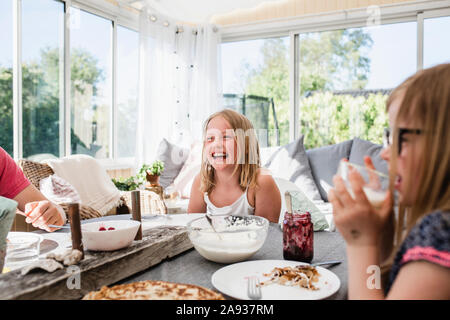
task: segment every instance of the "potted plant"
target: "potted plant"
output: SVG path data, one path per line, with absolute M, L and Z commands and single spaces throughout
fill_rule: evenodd
M 136 190 L 139 186 L 139 182 L 136 181 L 134 176 L 127 178 L 120 177 L 116 179 L 114 178 L 112 178 L 112 180 L 116 187 L 121 191 L 131 191 Z
M 139 174 L 141 178 L 145 175 L 145 179 L 149 182 L 151 186 L 159 186 L 159 178 L 164 169 L 164 163 L 159 160 L 155 160 L 150 166 L 144 164 L 141 169 L 140 168 Z

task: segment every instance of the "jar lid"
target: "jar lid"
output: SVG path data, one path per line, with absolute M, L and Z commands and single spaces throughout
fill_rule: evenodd
M 287 218 L 295 220 L 307 220 L 311 219 L 311 215 L 308 211 L 306 212 L 299 212 L 287 213 L 285 214 L 285 218 Z

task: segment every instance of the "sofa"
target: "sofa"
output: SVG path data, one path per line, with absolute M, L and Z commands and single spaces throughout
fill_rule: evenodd
M 379 171 L 387 174 L 388 170 L 386 162 L 379 156 L 383 146 L 356 137 L 352 139 L 337 144 L 306 150 L 303 146 L 303 136 L 293 142 L 283 146 L 264 148 L 260 148 L 261 163 L 264 167 L 269 168 L 274 176 L 284 178 L 295 183 L 314 200 L 328 201 L 327 194 L 332 185 L 332 178 L 336 174 L 340 160 L 345 158 L 353 163 L 363 165 L 363 158 L 366 154 L 371 157 L 375 167 Z M 172 144 L 164 138 L 160 143 L 157 154 L 155 159 L 162 160 L 165 164 L 165 169 L 160 178 L 160 182 L 163 187 L 173 186 L 187 196 L 188 194 L 177 185 L 179 179 L 186 171 L 191 171 L 190 180 L 199 172 L 201 157 L 201 147 L 197 144 L 191 145 L 191 150 Z M 304 187 L 309 187 L 314 190 L 309 190 Z M 316 189 L 319 197 L 315 193 Z

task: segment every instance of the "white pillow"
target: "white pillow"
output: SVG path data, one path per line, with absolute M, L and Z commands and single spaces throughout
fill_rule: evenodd
M 313 178 L 307 155 L 303 143 L 303 135 L 300 138 L 286 145 L 279 147 L 266 163 L 261 163 L 272 172 L 273 176 L 285 179 L 292 182 L 311 200 L 322 200 L 321 196 Z
M 188 158 L 184 164 L 178 175 L 175 179 L 172 185 L 182 198 L 189 198 L 193 181 L 196 175 L 200 173 L 202 156 L 202 150 L 203 144 L 200 142 L 196 142 L 191 145 L 191 147 Z
M 279 148 L 278 146 L 273 146 L 275 147 L 268 147 L 260 148 L 260 154 L 261 166 L 264 166 L 269 160 L 272 156 Z

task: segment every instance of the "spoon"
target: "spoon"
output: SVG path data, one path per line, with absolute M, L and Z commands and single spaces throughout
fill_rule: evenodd
M 287 192 L 286 190 L 285 194 L 286 208 L 288 213 L 292 214 L 293 210 L 292 212 L 292 202 L 291 195 L 288 190 Z
M 55 228 L 65 228 L 69 229 L 72 227 L 63 225 L 62 226 L 52 225 L 48 225 L 48 227 Z
M 65 229 L 71 229 L 70 224 L 69 226 L 63 225 L 64 226 L 52 225 L 48 225 L 48 227 L 53 228 L 62 229 L 60 228 Z M 83 231 L 87 231 L 82 228 L 81 229 Z
M 213 223 L 211 217 L 207 214 L 205 214 L 205 216 L 207 220 L 211 226 L 213 230 L 218 236 L 221 241 L 222 239 L 219 233 L 218 234 L 215 228 L 214 229 Z

